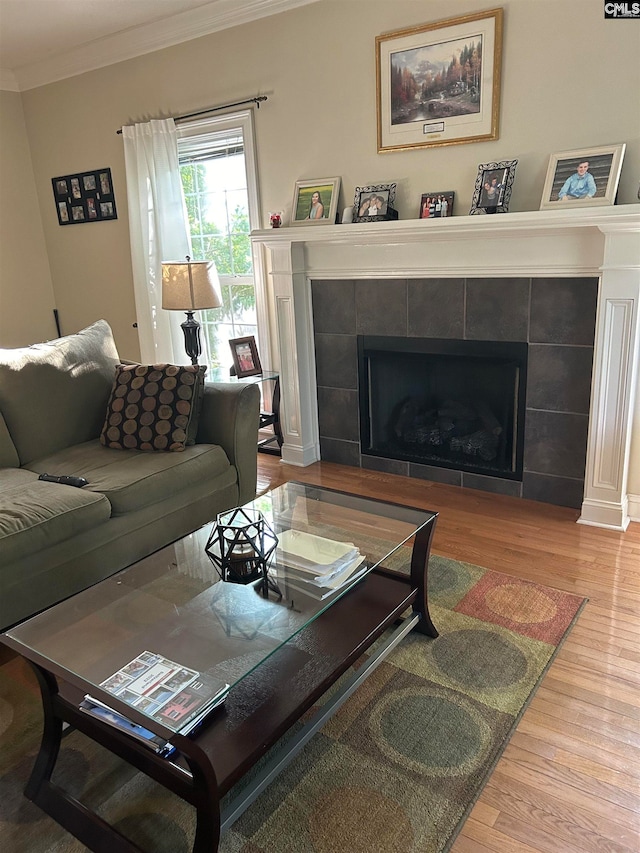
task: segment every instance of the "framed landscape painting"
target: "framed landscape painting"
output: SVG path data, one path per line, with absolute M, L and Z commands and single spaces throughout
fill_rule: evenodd
M 503 9 L 493 9 L 381 35 L 376 38 L 378 152 L 498 139 Z

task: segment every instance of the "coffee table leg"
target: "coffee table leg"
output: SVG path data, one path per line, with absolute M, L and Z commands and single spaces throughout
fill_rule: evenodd
M 220 803 L 216 776 L 210 762 L 202 751 L 191 738 L 178 735 L 173 738 L 173 743 L 184 756 L 192 773 L 194 795 L 190 802 L 196 809 L 197 821 L 193 849 L 193 853 L 214 853 L 218 850 L 221 823 L 220 814 Z
M 417 532 L 413 547 L 411 563 L 411 581 L 412 587 L 417 588 L 417 594 L 413 606 L 413 612 L 419 613 L 421 617 L 414 630 L 434 638 L 438 636 L 438 632 L 433 623 L 430 616 L 428 606 L 427 582 L 428 576 L 428 565 L 432 541 L 437 515 L 434 515 L 430 522 Z
M 35 801 L 42 786 L 50 780 L 59 753 L 63 729 L 62 720 L 54 713 L 53 704 L 53 698 L 58 692 L 57 684 L 54 677 L 33 663 L 29 662 L 36 675 L 41 692 L 44 715 L 44 726 L 40 749 L 30 777 L 25 789 L 25 796 L 30 800 Z

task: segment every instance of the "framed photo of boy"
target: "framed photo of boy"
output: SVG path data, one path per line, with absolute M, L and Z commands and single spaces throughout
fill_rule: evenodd
M 378 152 L 498 139 L 503 10 L 498 8 L 388 33 L 376 37 Z
M 248 336 L 229 340 L 235 373 L 238 378 L 242 378 L 262 374 L 262 369 L 257 350 L 256 342 L 254 336 Z
M 305 225 L 335 224 L 338 206 L 341 178 L 336 177 L 305 181 L 297 181 L 295 185 L 292 207 L 291 226 Z
M 540 209 L 558 209 L 579 206 L 614 205 L 626 145 L 622 143 L 613 145 L 567 151 L 551 155 L 541 201 Z
M 495 162 L 479 165 L 473 195 L 470 215 L 477 214 L 504 213 L 508 212 L 510 198 L 518 160 Z

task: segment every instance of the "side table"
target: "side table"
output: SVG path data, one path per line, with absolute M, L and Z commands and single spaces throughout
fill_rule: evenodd
M 271 412 L 261 409 L 259 419 L 259 430 L 271 426 L 274 434 L 258 440 L 258 451 L 275 455 L 281 455 L 281 450 L 283 439 L 280 422 L 280 389 L 279 372 L 265 372 L 252 376 L 240 378 L 229 374 L 222 368 L 218 368 L 211 371 L 207 377 L 210 381 L 266 385 L 272 382 L 271 399 Z M 267 389 L 264 387 L 263 400 Z

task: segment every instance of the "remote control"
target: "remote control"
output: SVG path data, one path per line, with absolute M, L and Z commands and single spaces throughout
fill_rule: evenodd
M 60 476 L 44 473 L 39 475 L 39 480 L 58 483 L 80 488 L 88 484 L 88 480 L 82 477 L 66 475 L 60 475 Z

